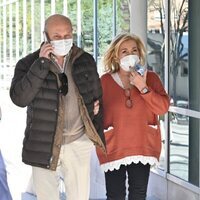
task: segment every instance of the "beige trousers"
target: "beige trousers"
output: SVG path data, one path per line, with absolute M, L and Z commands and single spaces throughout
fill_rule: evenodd
M 52 171 L 50 170 L 37 167 L 32 167 L 33 177 L 33 183 L 35 191 L 37 196 L 37 200 L 59 200 L 59 193 L 60 189 L 61 177 L 63 177 L 65 189 L 67 200 L 89 200 L 90 186 L 90 165 L 91 153 L 94 146 L 90 140 L 89 140 L 85 134 L 82 137 L 71 143 L 63 145 L 61 148 L 61 151 L 59 159 L 59 164 L 56 171 Z

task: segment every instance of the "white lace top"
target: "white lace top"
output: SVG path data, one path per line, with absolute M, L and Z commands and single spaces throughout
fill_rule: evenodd
M 131 165 L 129 164 L 134 163 L 136 164 L 140 162 L 145 165 L 146 164 L 148 163 L 149 164 L 152 166 L 158 165 L 158 161 L 155 157 L 147 156 L 137 155 L 139 156 L 130 156 L 117 160 L 103 164 L 101 164 L 101 167 L 104 172 L 107 172 L 108 170 L 113 171 L 114 169 L 118 170 L 119 169 L 121 165 Z
M 140 162 L 145 165 L 146 164 L 148 163 L 149 164 L 152 166 L 158 165 L 158 161 L 157 158 L 150 156 L 136 155 L 138 156 L 128 156 L 124 158 L 117 160 L 102 164 L 101 165 L 102 170 L 105 172 L 109 171 L 107 170 L 113 171 L 114 169 L 118 170 L 119 169 L 121 165 L 130 165 L 132 163 L 136 163 L 136 164 Z M 124 88 L 121 80 L 118 74 L 119 73 L 114 73 L 113 72 L 112 77 L 117 84 L 121 87 Z

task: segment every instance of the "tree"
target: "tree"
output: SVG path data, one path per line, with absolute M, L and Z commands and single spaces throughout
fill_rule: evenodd
M 172 95 L 174 102 L 176 102 L 177 91 L 176 90 L 177 86 L 176 85 L 178 73 L 178 69 L 187 58 L 188 57 L 188 53 L 184 51 L 183 37 L 184 33 L 188 31 L 188 7 L 187 0 L 177 0 L 171 5 L 172 9 L 171 10 L 170 31 L 170 72 L 171 72 L 173 76 Z M 159 0 L 155 1 L 149 1 L 149 7 L 155 12 L 156 10 L 159 14 L 160 18 L 160 33 L 157 33 L 162 36 L 162 39 L 160 43 L 148 37 L 147 41 L 149 46 L 153 49 L 149 54 L 157 55 L 160 59 L 160 75 L 162 80 L 164 80 L 164 56 L 165 52 L 164 51 L 165 47 L 164 43 L 165 33 L 164 26 L 163 22 L 165 18 L 164 7 L 162 0 Z
M 155 1 L 150 1 L 149 0 L 148 5 L 150 12 L 158 12 L 160 20 L 160 27 L 159 25 L 160 30 L 157 29 L 155 32 L 160 32 L 157 34 L 159 34 L 161 39 L 159 40 L 155 40 L 154 37 L 150 38 L 150 37 L 147 38 L 147 42 L 150 47 L 152 48 L 151 52 L 149 52 L 149 55 L 153 55 L 158 58 L 156 59 L 159 64 L 159 69 L 158 69 L 161 80 L 164 81 L 164 59 L 165 51 L 164 53 L 165 46 L 164 39 L 165 37 L 164 26 L 163 22 L 165 14 L 164 13 L 164 8 L 163 1 L 161 0 L 157 0 Z
M 184 52 L 183 38 L 183 34 L 187 31 L 188 31 L 188 7 L 186 4 L 186 0 L 182 0 L 182 1 L 179 8 L 176 7 L 176 5 L 174 5 L 174 16 L 172 16 L 170 27 L 171 27 L 172 32 L 170 36 L 171 48 L 170 54 L 171 54 L 171 63 L 170 69 L 172 69 L 173 81 L 173 88 L 172 95 L 174 102 L 176 102 L 177 92 L 177 88 L 176 84 L 177 80 L 176 78 L 178 74 L 178 69 L 181 65 L 181 62 L 188 57 L 188 52 Z

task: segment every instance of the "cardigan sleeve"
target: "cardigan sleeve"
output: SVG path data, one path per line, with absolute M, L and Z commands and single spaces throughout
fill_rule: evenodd
M 147 86 L 148 86 L 150 91 L 149 92 L 145 94 L 141 94 L 142 97 L 145 101 L 147 107 L 154 113 L 158 115 L 162 115 L 166 113 L 168 111 L 170 103 L 170 99 L 164 88 L 160 79 L 156 73 L 152 72 L 148 72 L 147 77 Z

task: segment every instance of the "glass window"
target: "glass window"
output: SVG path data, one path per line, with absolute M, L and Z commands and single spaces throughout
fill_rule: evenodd
M 171 0 L 170 25 L 170 36 L 169 41 L 170 45 L 169 54 L 169 93 L 171 97 L 172 106 L 180 108 L 176 113 L 170 113 L 170 126 L 169 128 L 170 132 L 169 155 L 169 172 L 174 175 L 184 180 L 188 181 L 189 165 L 189 135 L 191 134 L 189 131 L 189 120 L 191 120 L 188 116 L 181 113 L 182 112 L 189 108 L 189 89 L 188 56 L 188 3 L 183 0 Z
M 130 9 L 129 0 L 123 0 L 121 1 L 117 0 L 119 1 L 116 0 L 117 4 L 116 11 L 117 9 L 116 16 L 116 33 L 118 34 L 122 32 L 130 32 Z
M 164 13 L 164 8 L 163 1 L 159 0 L 160 1 L 148 1 L 148 7 L 147 28 L 147 68 L 154 71 L 159 75 L 161 80 L 164 85 L 164 54 L 165 52 L 163 47 L 164 47 L 165 32 L 164 31 L 164 22 L 165 18 Z M 159 166 L 160 169 L 164 170 L 165 162 L 165 135 L 166 135 L 164 127 L 164 117 L 160 116 L 161 131 L 162 141 L 162 147 L 160 159 Z
M 148 54 L 147 61 L 147 65 L 148 69 L 150 69 L 156 72 L 160 77 L 163 82 L 164 82 L 164 47 L 164 41 L 165 37 L 164 26 L 164 22 L 165 18 L 164 13 L 164 5 L 162 0 L 158 0 L 160 1 L 148 1 L 148 9 L 147 34 L 147 50 Z
M 190 54 L 192 56 L 194 48 L 197 42 L 193 40 L 188 31 L 188 13 L 192 11 L 188 11 L 188 1 L 182 0 L 171 0 L 170 27 L 170 48 L 169 50 L 170 54 L 169 61 L 169 92 L 172 100 L 173 112 L 170 113 L 170 134 L 169 157 L 170 162 L 169 165 L 169 172 L 174 175 L 191 183 L 199 187 L 199 132 L 200 128 L 199 113 L 196 111 L 199 111 L 199 86 L 197 86 L 197 80 L 199 80 L 199 70 L 198 71 L 199 66 L 193 64 L 193 59 L 189 59 L 188 52 L 189 52 L 188 47 L 190 47 Z M 189 41 L 192 41 L 192 47 Z M 189 28 L 193 30 L 193 27 Z
M 169 158 L 170 156 L 169 165 L 169 172 L 174 175 L 187 181 L 188 181 L 188 177 L 189 167 L 188 162 L 189 164 L 189 118 L 188 116 L 176 113 L 171 113 L 170 126 L 169 125 L 170 135 L 170 153 Z M 185 101 L 184 104 L 185 106 Z
M 102 57 L 112 40 L 114 36 L 123 32 L 130 32 L 130 10 L 129 1 L 127 0 L 120 1 L 118 0 L 101 0 L 99 1 L 98 2 L 98 48 L 98 62 L 97 62 L 100 75 L 104 73 L 104 68 L 102 62 Z
M 82 17 L 81 24 L 82 22 L 82 30 L 81 35 L 82 39 L 81 43 L 81 47 L 85 49 L 84 50 L 92 54 L 93 52 L 93 19 L 93 11 L 94 13 L 93 5 L 93 1 L 91 0 L 83 0 L 82 3 L 82 5 L 83 9 L 81 9 Z
M 189 93 L 189 86 L 188 82 L 189 78 L 188 67 L 188 3 L 185 1 L 181 0 L 174 0 L 172 1 L 171 2 L 171 11 L 170 16 L 171 14 L 170 25 L 170 53 L 169 84 L 169 92 L 175 106 L 180 107 L 184 106 L 179 102 L 184 101 L 188 101 Z

